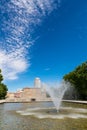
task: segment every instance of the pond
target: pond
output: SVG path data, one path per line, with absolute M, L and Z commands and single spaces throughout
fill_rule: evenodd
M 56 110 L 52 102 L 33 102 L 31 103 L 10 103 L 0 104 L 0 130 L 87 130 L 87 105 L 72 103 L 62 103 L 62 105 L 58 113 Z

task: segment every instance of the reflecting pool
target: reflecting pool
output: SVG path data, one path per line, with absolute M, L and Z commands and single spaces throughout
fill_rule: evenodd
M 72 103 L 62 103 L 62 105 L 58 113 L 56 110 L 52 102 L 33 102 L 31 103 L 10 103 L 0 104 L 0 130 L 87 130 L 87 105 Z

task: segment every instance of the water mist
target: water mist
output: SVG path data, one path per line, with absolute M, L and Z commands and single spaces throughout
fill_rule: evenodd
M 56 108 L 57 112 L 59 111 L 62 100 L 62 99 L 64 95 L 64 94 L 69 87 L 71 86 L 69 82 L 62 81 L 61 83 L 57 83 L 56 85 L 54 84 L 55 85 L 51 84 L 53 85 L 48 85 L 46 84 L 44 85 L 47 92 L 50 96 Z

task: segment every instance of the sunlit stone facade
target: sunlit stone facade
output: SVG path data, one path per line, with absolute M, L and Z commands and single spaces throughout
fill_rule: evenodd
M 46 92 L 44 91 L 43 93 L 40 88 L 24 88 L 22 94 L 21 92 L 21 97 L 24 99 L 29 99 L 31 101 L 38 101 L 46 99 Z
M 29 87 L 26 87 L 21 90 L 17 91 L 18 92 L 13 93 L 13 96 L 11 93 L 11 96 L 9 92 L 7 95 L 8 95 L 7 100 L 8 101 L 19 101 L 19 102 L 23 101 L 27 102 L 28 101 L 46 101 L 48 99 L 47 96 L 45 89 L 41 88 L 41 82 L 39 78 L 35 78 L 34 85 L 34 87 L 33 88 Z

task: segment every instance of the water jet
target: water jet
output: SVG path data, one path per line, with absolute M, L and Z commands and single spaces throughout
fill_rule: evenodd
M 47 92 L 50 96 L 57 111 L 58 113 L 61 105 L 62 99 L 64 95 L 64 94 L 69 87 L 71 86 L 69 82 L 62 81 L 62 82 L 55 85 L 49 85 L 45 84 L 44 86 Z

